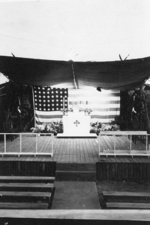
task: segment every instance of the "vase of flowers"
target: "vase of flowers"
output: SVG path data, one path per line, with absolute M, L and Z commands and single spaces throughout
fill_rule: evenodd
M 91 115 L 89 114 L 93 111 L 91 109 L 87 108 L 85 109 L 84 110 L 85 115 Z

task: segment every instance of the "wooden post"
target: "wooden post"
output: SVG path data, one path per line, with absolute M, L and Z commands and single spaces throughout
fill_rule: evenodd
M 32 87 L 32 92 L 33 104 L 34 116 L 34 128 L 36 126 L 35 113 L 35 105 L 34 94 L 33 85 Z
M 20 132 L 20 154 L 22 151 L 22 134 Z
M 52 147 L 52 157 L 53 155 L 53 144 L 54 138 L 54 134 L 51 134 Z
M 4 153 L 6 153 L 6 132 L 4 135 Z
M 36 154 L 37 152 L 37 132 L 36 134 Z
M 100 155 L 101 149 L 100 140 L 102 137 L 100 133 L 99 132 L 98 138 L 98 142 L 99 152 L 99 157 Z
M 115 156 L 116 144 L 116 135 L 113 135 L 114 143 L 114 154 Z

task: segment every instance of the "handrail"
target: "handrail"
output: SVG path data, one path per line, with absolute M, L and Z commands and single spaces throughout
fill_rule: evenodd
M 147 131 L 102 131 L 101 130 L 100 135 L 147 135 Z
M 0 142 L 0 155 L 19 155 L 17 156 L 24 155 L 46 155 L 53 156 L 53 148 L 54 134 L 52 133 L 0 133 L 0 136 L 3 136 L 4 143 L 3 145 L 3 141 L 1 144 Z M 38 137 L 40 136 L 51 136 L 50 145 L 48 145 L 48 149 L 51 149 L 51 151 L 46 152 L 44 151 L 40 151 L 39 153 L 38 148 L 39 144 L 38 143 L 39 139 Z M 16 149 L 20 151 L 11 151 L 16 147 L 13 141 L 11 143 L 10 151 L 8 151 L 7 140 L 7 135 L 11 136 L 15 136 L 19 137 L 19 149 Z M 23 141 L 25 136 L 29 136 L 34 138 L 35 136 L 35 139 L 31 140 L 30 141 L 32 145 L 32 151 L 29 151 L 23 152 Z M 44 139 L 41 140 L 44 141 Z
M 146 133 L 148 132 L 146 131 L 101 131 L 98 138 L 99 142 L 99 156 L 104 156 L 115 155 L 113 156 L 120 155 L 118 156 L 123 155 L 128 156 L 126 155 L 137 156 L 150 156 L 150 149 L 148 149 L 148 138 L 150 135 Z M 102 136 L 112 136 L 113 138 L 109 140 L 112 142 L 109 142 L 109 148 L 102 148 L 101 144 L 101 140 L 100 140 Z M 127 138 L 128 145 L 128 149 L 122 149 L 121 143 L 117 142 L 117 137 L 119 137 L 120 136 L 126 136 Z M 139 136 L 145 136 L 145 142 L 146 143 L 142 144 L 138 149 L 135 143 L 133 143 L 134 139 L 136 139 L 135 137 L 133 140 L 133 135 L 134 137 Z M 117 150 L 117 143 L 119 147 Z M 110 148 L 111 145 L 111 150 Z

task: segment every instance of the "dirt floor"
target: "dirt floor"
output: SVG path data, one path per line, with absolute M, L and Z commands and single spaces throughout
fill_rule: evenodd
M 122 191 L 137 192 L 150 192 L 150 180 L 149 182 L 143 181 L 137 182 L 115 181 L 97 181 L 97 187 L 98 193 L 100 204 L 101 206 L 103 203 L 103 199 L 102 192 L 105 191 L 117 191 L 124 192 Z

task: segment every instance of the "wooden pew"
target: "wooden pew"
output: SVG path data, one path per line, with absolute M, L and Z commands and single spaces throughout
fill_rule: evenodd
M 51 207 L 55 189 L 54 183 L 55 179 L 55 177 L 45 177 L 23 176 L 0 176 L 0 209 L 50 209 Z
M 128 198 L 128 200 L 132 198 L 132 201 L 135 197 L 135 199 L 140 198 L 144 200 L 144 199 L 146 200 L 150 199 L 150 194 L 149 192 L 145 193 L 147 192 L 125 192 L 109 191 L 103 191 L 103 195 L 104 197 L 107 201 L 111 199 L 124 198 Z
M 30 203 L 26 202 L 21 203 L 19 202 L 0 202 L 0 209 L 19 209 L 17 210 L 22 209 L 48 209 L 49 205 L 48 203 L 40 203 L 42 202 L 38 203 L 36 203 L 28 202 Z
M 41 191 L 45 192 L 47 191 L 48 192 L 52 192 L 54 188 L 54 184 L 37 183 L 36 183 L 0 183 L 0 191 L 7 191 L 5 190 L 10 191 L 10 190 L 19 191 L 38 191 L 43 192 Z
M 136 192 L 124 192 L 108 191 L 104 191 L 103 194 L 104 202 L 103 200 L 102 207 L 109 209 L 150 209 L 150 193 Z
M 54 183 L 55 179 L 55 177 L 47 177 L 41 176 L 43 177 L 39 176 L 0 176 L 0 183 L 4 182 L 11 183 L 16 183 L 14 182 L 23 183 L 27 183 L 25 182 L 30 183 L 30 182 L 33 183 Z
M 136 203 L 132 202 L 134 203 L 128 202 L 107 202 L 106 204 L 106 208 L 111 209 L 150 209 L 150 203 Z
M 0 191 L 0 202 L 4 202 L 8 201 L 13 202 L 41 202 L 39 201 L 44 202 L 50 202 L 51 200 L 52 193 L 46 192 L 26 192 L 20 191 L 22 192 L 14 191 Z

